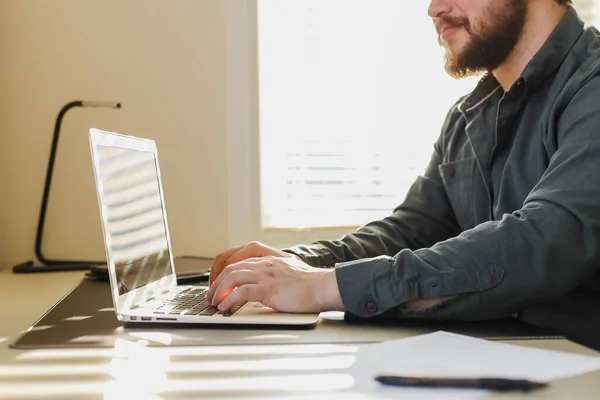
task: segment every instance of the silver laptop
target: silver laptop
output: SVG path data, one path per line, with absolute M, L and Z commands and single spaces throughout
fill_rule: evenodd
M 176 323 L 277 325 L 314 325 L 317 321 L 319 314 L 304 314 L 280 313 L 259 303 L 251 302 L 239 305 L 223 314 L 204 299 L 205 287 L 178 285 L 175 272 L 156 145 L 153 140 L 138 138 L 92 129 L 90 133 L 90 143 L 105 244 L 108 269 L 115 312 L 119 320 L 130 323 Z

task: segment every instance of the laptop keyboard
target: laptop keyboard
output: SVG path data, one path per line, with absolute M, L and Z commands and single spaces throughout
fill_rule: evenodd
M 165 302 L 154 310 L 154 314 L 165 315 L 188 315 L 211 316 L 217 313 L 227 316 L 231 316 L 241 308 L 246 303 L 238 305 L 227 311 L 220 312 L 217 307 L 211 305 L 211 302 L 205 298 L 206 288 L 198 287 L 189 287 L 182 291 L 161 297 L 161 300 Z

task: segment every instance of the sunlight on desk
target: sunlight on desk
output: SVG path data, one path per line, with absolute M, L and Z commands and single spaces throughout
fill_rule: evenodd
M 261 334 L 263 335 L 249 336 L 244 339 L 249 340 L 260 340 L 267 339 L 274 340 L 286 338 L 294 339 L 299 337 L 298 335 L 280 334 Z
M 352 388 L 355 379 L 349 374 L 303 374 L 301 375 L 287 375 L 283 376 L 223 378 L 197 379 L 172 379 L 156 382 L 149 384 L 150 380 L 124 381 L 119 380 L 110 383 L 106 386 L 109 391 L 116 387 L 119 391 L 123 388 L 135 387 L 140 393 L 159 394 L 166 392 L 172 393 L 198 391 L 233 395 L 248 394 L 248 391 L 259 391 L 265 393 L 270 391 L 281 392 L 293 391 L 314 392 L 345 389 Z
M 131 393 L 137 399 L 161 399 L 161 394 L 166 394 L 170 397 L 201 395 L 236 396 L 257 392 L 273 395 L 289 395 L 309 392 L 317 394 L 328 391 L 350 389 L 354 384 L 354 379 L 347 371 L 356 361 L 357 346 L 316 345 L 278 346 L 224 347 L 153 348 L 126 341 L 119 341 L 113 349 L 36 350 L 19 354 L 12 366 L 0 366 L 0 380 L 5 382 L 0 398 L 15 398 L 28 396 L 81 397 L 102 395 L 104 399 L 123 398 L 124 393 Z M 27 381 L 34 378 L 39 382 L 33 388 Z M 168 340 L 167 336 L 155 337 L 151 340 Z M 137 334 L 143 338 L 152 332 Z M 77 383 L 84 381 L 88 384 Z
M 63 321 L 79 321 L 91 318 L 93 318 L 93 316 L 89 315 L 87 316 L 74 316 L 63 319 Z
M 21 331 L 21 333 L 36 331 L 40 331 L 50 329 L 54 327 L 54 325 L 40 325 L 36 326 L 31 326 L 24 331 Z
M 167 345 L 171 344 L 174 335 L 170 334 L 161 332 L 133 332 L 128 335 L 135 337 L 151 341 L 157 342 L 162 344 Z
M 298 355 L 307 355 L 356 353 L 359 346 L 333 345 L 319 344 L 317 345 L 255 345 L 246 347 L 232 346 L 188 347 L 152 348 L 153 351 L 167 353 L 173 356 L 211 356 L 215 358 L 222 356 L 241 356 Z M 115 348 L 105 349 L 96 348 L 92 349 L 34 350 L 19 354 L 15 360 L 38 360 L 42 361 L 49 360 L 55 361 L 88 358 L 107 358 L 127 356 L 132 348 L 139 348 L 130 342 L 119 340 L 116 344 Z

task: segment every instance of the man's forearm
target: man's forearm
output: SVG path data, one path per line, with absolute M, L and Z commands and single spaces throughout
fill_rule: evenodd
M 404 202 L 394 210 L 393 214 L 386 218 L 367 224 L 355 232 L 349 233 L 339 240 L 329 241 L 320 241 L 312 244 L 295 246 L 284 251 L 298 255 L 308 264 L 317 267 L 331 267 L 339 263 L 385 255 L 392 256 L 404 249 L 415 249 L 432 246 L 436 243 L 458 235 L 460 230 L 437 170 L 440 160 L 440 155 L 435 153 L 425 175 L 418 178 L 409 191 Z
M 490 222 L 428 249 L 404 250 L 394 257 L 381 257 L 340 264 L 336 269 L 339 291 L 346 311 L 363 318 L 370 318 L 392 310 L 398 318 L 418 318 L 472 320 L 501 318 L 519 311 L 533 303 L 548 300 L 571 290 L 581 283 L 581 277 L 590 275 L 598 265 L 587 261 L 600 258 L 598 250 L 591 241 L 579 241 L 586 231 L 600 232 L 599 222 L 588 220 L 595 227 L 584 227 L 567 212 L 547 211 L 552 218 L 541 208 L 533 208 L 529 217 L 506 216 L 502 221 Z
M 409 310 L 425 310 L 437 306 L 450 299 L 451 295 L 446 297 L 440 297 L 425 299 L 419 299 L 411 300 L 407 302 L 402 305 L 403 308 Z

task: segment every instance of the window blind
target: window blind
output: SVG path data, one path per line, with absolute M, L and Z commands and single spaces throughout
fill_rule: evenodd
M 427 12 L 428 2 L 411 2 L 392 0 L 301 0 L 273 1 L 257 0 L 259 64 L 259 107 L 262 228 L 293 228 L 355 226 L 386 216 L 402 201 L 415 178 L 424 171 L 448 110 L 459 97 L 471 91 L 478 78 L 455 80 L 447 76 L 443 68 L 442 50 L 437 43 L 437 36 Z M 575 5 L 587 22 L 593 22 L 596 1 L 577 0 Z

